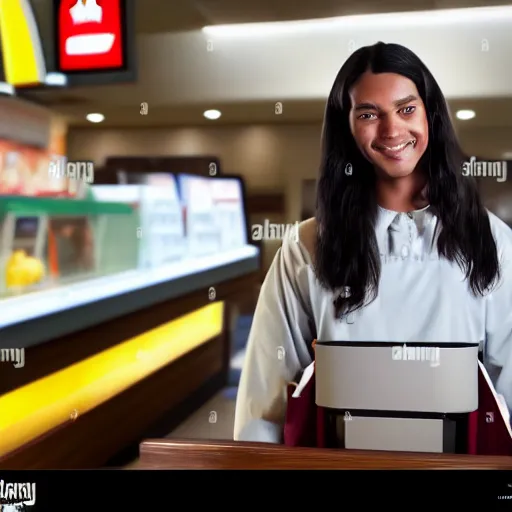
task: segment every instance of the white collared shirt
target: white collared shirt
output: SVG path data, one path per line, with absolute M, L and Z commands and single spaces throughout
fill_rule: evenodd
M 486 365 L 498 392 L 504 396 L 508 406 L 512 410 L 512 230 L 493 214 L 489 213 L 491 228 L 497 244 L 502 276 L 501 281 L 490 294 L 483 297 L 473 295 L 460 267 L 438 256 L 435 230 L 438 220 L 427 208 L 410 213 L 399 213 L 380 208 L 375 230 L 382 264 L 378 296 L 373 302 L 342 320 L 334 318 L 333 301 L 337 294 L 326 290 L 317 281 L 310 256 L 303 243 L 286 239 L 277 254 L 262 286 L 251 330 L 237 399 L 234 438 L 238 440 L 280 442 L 286 406 L 286 386 L 312 362 L 308 347 L 314 338 L 322 340 L 371 341 L 406 343 L 410 341 L 440 343 L 485 343 Z

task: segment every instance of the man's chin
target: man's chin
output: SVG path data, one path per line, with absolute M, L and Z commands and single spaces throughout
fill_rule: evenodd
M 414 172 L 414 167 L 406 166 L 393 166 L 391 167 L 388 166 L 384 167 L 377 167 L 377 176 L 382 179 L 398 179 L 406 177 L 410 175 Z

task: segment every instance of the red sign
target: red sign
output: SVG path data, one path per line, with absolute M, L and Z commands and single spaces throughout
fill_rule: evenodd
M 61 72 L 76 71 L 92 71 L 110 68 L 120 68 L 124 67 L 123 56 L 123 23 L 121 15 L 121 0 L 61 0 L 58 15 L 58 37 L 59 67 Z

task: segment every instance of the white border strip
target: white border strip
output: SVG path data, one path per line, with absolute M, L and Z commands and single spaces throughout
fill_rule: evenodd
M 152 270 L 134 270 L 62 286 L 54 289 L 35 292 L 20 296 L 0 300 L 0 309 L 1 313 L 0 328 L 4 328 L 19 323 L 97 301 L 188 276 L 257 256 L 260 252 L 256 247 L 248 245 L 242 248 L 232 251 L 174 263 Z

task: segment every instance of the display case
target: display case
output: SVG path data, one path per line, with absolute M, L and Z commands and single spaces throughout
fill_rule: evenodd
M 180 261 L 187 257 L 187 244 L 181 206 L 175 179 L 170 175 L 161 175 L 152 178 L 147 184 L 139 185 L 101 185 L 92 187 L 92 194 L 97 201 L 121 202 L 129 204 L 134 208 L 134 222 L 128 231 L 115 231 L 117 243 L 127 247 L 137 246 L 137 269 L 153 269 Z
M 108 227 L 114 222 L 118 225 L 129 225 L 133 214 L 132 208 L 125 204 L 100 202 L 84 200 L 26 197 L 5 197 L 0 199 L 0 264 L 2 271 L 0 275 L 0 299 L 38 291 L 53 289 L 64 285 L 128 270 L 135 268 L 134 258 L 130 258 L 130 254 L 118 247 L 114 265 L 107 263 L 103 255 L 105 249 L 113 245 L 108 236 Z

